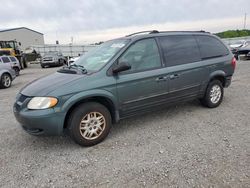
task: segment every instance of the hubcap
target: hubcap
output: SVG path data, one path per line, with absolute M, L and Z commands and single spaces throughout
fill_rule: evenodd
M 80 132 L 83 137 L 84 138 L 88 140 L 93 140 L 97 138 L 102 134 L 105 129 L 106 125 L 106 122 L 104 117 L 101 113 L 97 112 L 91 112 L 87 114 L 83 117 L 83 118 L 80 123 Z
M 210 94 L 210 98 L 211 102 L 215 104 L 218 103 L 221 97 L 221 90 L 220 86 L 216 85 L 214 85 L 211 89 Z
M 11 80 L 9 76 L 8 75 L 4 75 L 3 78 L 2 83 L 3 81 L 3 85 L 6 87 L 9 87 L 11 83 Z

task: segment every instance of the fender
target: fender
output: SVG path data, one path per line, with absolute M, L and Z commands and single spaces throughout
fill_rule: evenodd
M 64 112 L 68 112 L 68 111 L 73 105 L 82 100 L 92 97 L 104 97 L 108 99 L 113 103 L 116 112 L 118 109 L 118 102 L 115 96 L 110 92 L 106 90 L 98 89 L 94 89 L 92 90 L 84 91 L 76 94 L 72 96 L 65 102 L 61 108 L 61 111 Z
M 226 77 L 226 73 L 224 71 L 220 70 L 216 70 L 217 71 L 213 71 L 211 74 L 210 72 L 209 79 L 210 80 L 214 78 L 214 77 L 218 77 L 219 76 L 225 78 Z

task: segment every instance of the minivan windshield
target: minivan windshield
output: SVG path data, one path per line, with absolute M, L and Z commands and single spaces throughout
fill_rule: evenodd
M 111 60 L 114 55 L 118 52 L 127 44 L 129 40 L 127 39 L 115 39 L 117 40 L 108 41 L 95 48 L 95 49 L 89 52 L 85 55 L 84 55 L 76 61 L 75 60 L 74 64 L 83 66 L 88 72 L 94 72 L 100 70 L 105 64 Z

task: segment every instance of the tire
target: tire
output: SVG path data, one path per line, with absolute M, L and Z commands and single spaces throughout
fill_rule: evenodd
M 43 65 L 41 65 L 41 68 L 45 68 L 45 66 Z
M 10 75 L 7 73 L 3 73 L 5 74 L 2 74 L 0 81 L 0 88 L 9 88 L 10 87 L 12 83 L 12 79 Z
M 223 99 L 224 91 L 224 89 L 222 85 L 221 81 L 217 80 L 212 80 L 208 85 L 207 89 L 206 90 L 205 96 L 201 99 L 200 100 L 200 101 L 202 105 L 207 107 L 212 108 L 218 107 L 221 103 Z
M 16 76 L 19 76 L 20 71 L 18 67 L 14 67 L 13 69 L 15 70 Z
M 106 138 L 109 133 L 112 124 L 111 117 L 109 110 L 104 106 L 98 103 L 94 102 L 88 102 L 80 105 L 73 110 L 69 118 L 68 123 L 68 128 L 70 136 L 76 143 L 82 146 L 92 146 L 97 144 L 101 142 Z

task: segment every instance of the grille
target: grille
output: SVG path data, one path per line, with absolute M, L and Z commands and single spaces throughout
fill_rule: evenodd
M 19 97 L 18 95 L 17 101 L 23 103 L 28 97 L 24 95 L 20 94 L 19 93 Z

